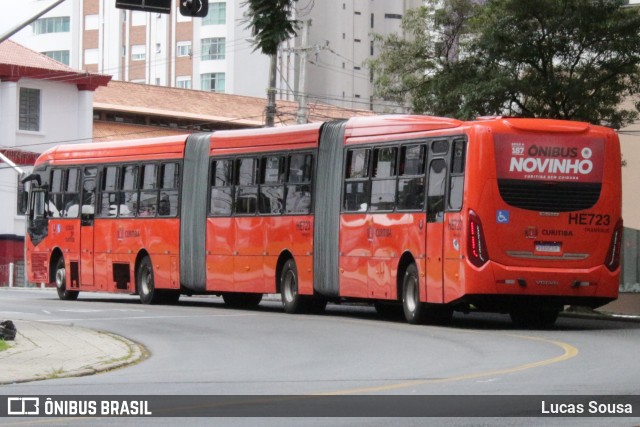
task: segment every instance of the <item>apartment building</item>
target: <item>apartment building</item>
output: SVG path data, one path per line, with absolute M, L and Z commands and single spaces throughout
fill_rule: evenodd
M 250 33 L 242 22 L 242 1 L 210 1 L 208 17 L 201 18 L 184 17 L 177 12 L 177 2 L 172 14 L 151 13 L 116 9 L 114 0 L 67 0 L 13 37 L 19 43 L 75 68 L 112 75 L 114 79 L 149 84 L 264 97 L 266 92 L 269 58 L 253 50 L 249 40 Z M 41 9 L 44 2 L 40 0 L 27 0 L 20 14 Z
M 250 32 L 243 21 L 244 0 L 209 1 L 209 15 L 204 18 L 181 17 L 176 8 L 171 14 L 150 13 L 116 9 L 114 0 L 67 0 L 13 37 L 18 42 L 72 67 L 110 75 L 116 80 L 259 97 L 266 97 L 269 58 L 252 49 Z M 421 6 L 422 0 L 387 1 L 383 0 L 333 0 L 329 1 L 299 0 L 296 4 L 296 18 L 305 22 L 310 21 L 308 43 L 302 47 L 301 35 L 282 45 L 278 60 L 278 93 L 280 99 L 294 100 L 302 90 L 299 86 L 300 61 L 302 49 L 307 51 L 305 92 L 311 99 L 347 108 L 381 111 L 396 111 L 395 107 L 373 97 L 372 78 L 365 61 L 376 54 L 372 41 L 372 33 L 388 34 L 399 30 L 401 19 L 407 8 Z M 41 0 L 25 0 L 20 10 L 6 10 L 6 14 L 28 16 L 47 3 Z

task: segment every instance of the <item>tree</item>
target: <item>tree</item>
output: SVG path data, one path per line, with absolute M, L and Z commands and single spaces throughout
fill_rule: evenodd
M 275 102 L 275 88 L 277 63 L 276 58 L 279 44 L 284 41 L 296 35 L 296 30 L 298 26 L 298 21 L 291 18 L 293 11 L 293 2 L 298 0 L 247 0 L 245 4 L 249 7 L 246 16 L 247 28 L 251 29 L 254 40 L 252 41 L 255 46 L 254 50 L 260 50 L 263 54 L 271 56 L 271 64 L 269 72 L 268 104 L 266 108 L 266 126 L 273 126 L 276 109 Z
M 471 0 L 466 0 L 471 6 L 468 14 L 455 13 L 465 0 L 444 0 L 445 8 L 435 14 L 433 4 L 424 8 L 422 22 L 408 14 L 403 21 L 403 30 L 412 37 L 404 39 L 402 49 L 397 48 L 398 36 L 379 38 L 383 53 L 372 63 L 376 76 L 376 88 L 381 95 L 410 102 L 416 112 L 467 118 L 483 115 L 503 114 L 516 116 L 554 118 L 586 121 L 618 128 L 638 117 L 638 104 L 635 109 L 621 107 L 623 100 L 637 97 L 640 93 L 640 8 L 622 7 L 624 0 L 489 0 L 482 6 Z M 438 43 L 441 34 L 450 34 L 460 48 L 459 57 L 445 56 Z M 415 37 L 419 25 L 436 31 L 425 37 Z M 403 76 L 402 61 L 406 64 L 410 78 Z M 408 52 L 423 54 L 411 59 Z M 432 55 L 425 67 L 426 52 Z

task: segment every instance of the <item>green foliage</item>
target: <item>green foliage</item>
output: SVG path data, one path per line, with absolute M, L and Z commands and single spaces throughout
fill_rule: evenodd
M 296 35 L 296 30 L 298 26 L 298 21 L 291 18 L 293 10 L 293 2 L 298 0 L 247 0 L 244 4 L 248 6 L 248 10 L 245 21 L 248 24 L 246 28 L 251 29 L 254 40 L 255 50 L 259 50 L 266 55 L 275 55 L 280 43 Z
M 435 14 L 433 4 L 406 15 L 402 29 L 407 36 L 376 37 L 383 51 L 372 63 L 376 78 L 377 92 L 384 97 L 410 102 L 415 112 L 466 118 L 495 114 L 580 120 L 618 128 L 637 117 L 638 110 L 621 108 L 623 100 L 640 94 L 640 13 L 638 8 L 622 6 L 623 0 L 488 0 L 484 6 L 476 6 L 473 0 L 445 0 L 445 9 Z M 460 52 L 439 49 L 439 38 L 444 34 L 445 40 L 459 45 Z
M 9 346 L 4 340 L 0 339 L 0 351 L 1 351 L 5 350 L 9 348 Z

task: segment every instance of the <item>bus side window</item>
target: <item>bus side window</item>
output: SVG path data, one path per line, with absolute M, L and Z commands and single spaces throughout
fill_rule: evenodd
M 396 181 L 397 169 L 396 165 L 397 159 L 397 147 L 386 147 L 374 149 L 373 164 L 373 169 L 371 187 L 371 211 L 394 211 L 396 202 Z
M 309 153 L 303 154 L 294 154 L 290 155 L 288 165 L 285 210 L 286 214 L 309 214 L 311 210 L 312 197 L 313 155 Z
M 118 167 L 114 166 L 106 167 L 102 170 L 99 188 L 101 192 L 100 197 L 100 205 L 98 209 L 98 216 L 103 217 L 116 217 L 118 214 L 119 200 L 119 196 L 117 192 L 117 187 Z
M 214 160 L 212 163 L 210 197 L 210 214 L 214 216 L 231 216 L 233 203 L 233 161 L 230 159 Z
M 156 215 L 158 203 L 158 193 L 157 176 L 158 166 L 155 164 L 144 164 L 141 168 L 141 172 L 140 177 L 141 181 L 139 186 L 140 188 L 140 192 L 138 200 L 137 216 L 142 217 L 155 217 Z
M 46 203 L 45 213 L 48 218 L 58 218 L 63 216 L 65 204 L 64 206 L 63 184 L 64 170 L 62 169 L 52 169 L 50 177 L 50 189 L 48 193 L 48 199 Z
M 95 213 L 96 195 L 96 185 L 97 167 L 87 167 L 84 171 L 82 199 L 82 205 L 80 214 L 81 216 L 81 225 L 92 225 Z
M 119 207 L 119 216 L 124 217 L 134 217 L 136 212 L 138 203 L 137 180 L 138 182 L 138 166 L 129 165 L 129 166 L 122 166 L 120 187 L 121 191 L 121 203 Z
M 444 218 L 444 208 L 446 173 L 446 162 L 442 159 L 434 159 L 430 164 L 428 181 L 427 204 L 427 222 L 442 222 Z
M 465 141 L 461 139 L 453 141 L 453 149 L 451 163 L 451 172 L 449 180 L 449 195 L 448 210 L 458 211 L 462 208 L 463 200 L 464 175 L 465 161 Z
M 62 216 L 66 217 L 77 218 L 78 217 L 80 202 L 79 186 L 80 178 L 80 169 L 76 168 L 72 168 L 67 170 L 64 192 L 65 190 L 64 199 L 64 209 L 62 212 Z
M 345 173 L 343 209 L 347 212 L 366 212 L 368 208 L 370 183 L 369 179 L 369 165 L 370 149 L 353 149 L 348 151 L 347 150 Z
M 254 158 L 242 158 L 236 160 L 236 188 L 235 201 L 234 205 L 236 214 L 245 215 L 251 215 L 256 213 L 257 209 L 257 196 L 258 192 L 257 179 L 257 167 L 258 161 Z
M 179 187 L 180 183 L 180 165 L 177 163 L 171 162 L 173 163 L 165 163 L 161 165 L 160 176 L 160 194 L 158 204 L 158 216 L 178 216 Z
M 260 191 L 258 201 L 258 205 L 259 213 L 264 214 L 281 214 L 284 210 L 284 187 L 285 165 L 285 156 L 269 156 L 261 159 L 260 173 Z
M 399 210 L 424 210 L 425 188 L 425 160 L 426 152 L 425 145 L 409 145 L 401 147 L 400 160 L 400 171 L 398 183 L 398 189 L 397 206 Z

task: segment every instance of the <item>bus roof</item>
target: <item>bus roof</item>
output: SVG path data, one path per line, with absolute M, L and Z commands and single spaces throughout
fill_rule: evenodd
M 429 116 L 409 115 L 386 115 L 382 116 L 358 117 L 349 119 L 347 123 L 346 137 L 357 137 L 373 135 L 377 135 L 381 133 L 391 133 L 395 134 L 402 133 L 436 130 L 455 128 L 462 126 L 465 122 L 455 119 Z M 381 132 L 383 127 L 385 131 Z
M 35 165 L 44 163 L 59 164 L 78 164 L 87 163 L 98 158 L 102 161 L 124 161 L 137 159 L 142 156 L 154 159 L 171 158 L 179 157 L 184 152 L 184 143 L 189 135 L 175 135 L 177 136 L 162 137 L 124 141 L 118 141 L 60 145 L 44 152 L 39 158 Z

